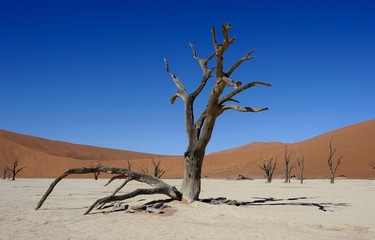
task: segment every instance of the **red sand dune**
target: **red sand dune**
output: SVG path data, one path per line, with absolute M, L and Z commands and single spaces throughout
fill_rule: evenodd
M 81 145 L 49 140 L 0 130 L 0 165 L 1 171 L 6 164 L 10 166 L 15 158 L 18 158 L 20 167 L 27 167 L 19 173 L 18 177 L 56 177 L 70 168 L 88 166 L 92 163 L 116 167 L 127 167 L 129 161 L 133 170 L 137 170 L 148 167 L 150 172 L 152 171 L 152 157 L 157 161 L 161 160 L 161 165 L 166 171 L 165 178 L 181 178 L 183 171 L 183 162 L 181 156 L 160 156 L 152 154 Z M 327 158 L 329 153 L 329 140 L 333 136 L 333 147 L 338 148 L 333 161 L 343 155 L 342 163 L 338 168 L 336 176 L 343 175 L 349 178 L 369 179 L 375 177 L 375 170 L 368 165 L 375 162 L 375 119 L 365 122 L 338 129 L 304 141 L 287 145 L 289 151 L 293 152 L 291 163 L 295 163 L 295 154 L 303 154 L 305 159 L 305 178 L 322 178 L 328 176 Z M 219 178 L 234 177 L 241 175 L 256 178 L 263 178 L 263 173 L 258 167 L 262 162 L 261 156 L 265 158 L 273 156 L 277 161 L 276 178 L 282 178 L 284 173 L 284 163 L 283 159 L 285 143 L 260 143 L 256 142 L 240 147 L 213 153 L 206 156 L 203 168 L 203 176 Z M 292 175 L 298 175 L 298 169 L 294 168 Z M 92 175 L 82 175 L 78 177 L 92 177 Z

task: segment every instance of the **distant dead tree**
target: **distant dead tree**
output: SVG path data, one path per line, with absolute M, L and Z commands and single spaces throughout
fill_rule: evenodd
M 157 163 L 154 158 L 152 158 L 154 169 L 154 176 L 158 178 L 160 178 L 165 174 L 166 170 L 161 167 L 161 163 L 160 154 L 159 156 L 159 160 Z
M 292 152 L 288 153 L 287 145 L 285 145 L 284 162 L 285 160 L 285 178 L 284 183 L 290 183 L 291 172 L 294 167 L 295 169 L 295 164 L 290 165 L 291 155 L 292 157 Z
M 97 163 L 95 167 L 94 165 L 91 161 L 90 166 L 92 168 L 97 167 L 101 167 L 102 166 L 100 162 L 98 162 L 98 165 Z M 97 180 L 98 180 L 98 175 L 99 177 L 100 173 L 99 171 L 97 172 L 92 173 L 94 174 L 94 179 Z
M 5 160 L 1 152 L 0 153 L 0 162 L 4 162 L 4 166 L 2 168 L 3 174 L 3 178 L 5 181 L 6 177 L 6 176 L 8 169 L 7 169 Z
M 166 170 L 161 167 L 161 160 L 159 155 L 159 160 L 160 161 L 156 162 L 153 156 L 151 156 L 152 161 L 153 165 L 153 171 L 152 175 L 155 177 L 160 178 L 165 174 Z M 138 170 L 142 172 L 142 173 L 149 174 L 149 170 L 148 163 L 145 164 L 147 165 L 142 165 L 140 169 Z
M 129 158 L 127 161 L 127 169 L 130 170 L 131 170 L 131 164 Z
M 330 151 L 328 161 L 328 165 L 330 173 L 330 183 L 332 184 L 334 183 L 334 179 L 335 177 L 336 171 L 338 167 L 341 163 L 341 158 L 342 160 L 343 156 L 340 156 L 337 161 L 335 166 L 334 167 L 333 161 L 333 157 L 336 152 L 337 148 L 334 148 L 332 147 L 333 135 L 330 140 L 330 144 L 329 145 Z
M 259 168 L 263 170 L 264 173 L 267 180 L 267 183 L 271 183 L 272 182 L 273 174 L 276 168 L 276 158 L 274 162 L 272 157 L 268 160 L 264 160 L 262 164 L 263 165 L 258 165 Z
M 8 169 L 5 165 L 3 168 L 3 178 L 5 181 L 6 177 L 6 176 Z
M 302 154 L 296 157 L 297 158 L 297 162 L 299 170 L 299 173 L 300 183 L 303 184 L 304 178 L 304 155 Z
M 13 162 L 13 164 L 12 168 L 6 167 L 10 172 L 11 170 L 12 176 L 12 181 L 14 181 L 16 177 L 16 176 L 19 172 L 25 168 L 26 167 L 18 168 L 18 163 L 19 163 L 17 158 L 17 156 Z

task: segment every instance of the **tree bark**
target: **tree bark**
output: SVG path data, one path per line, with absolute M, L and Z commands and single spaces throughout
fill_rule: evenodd
M 184 173 L 182 185 L 181 190 L 184 199 L 189 202 L 189 203 L 199 199 L 199 196 L 201 188 L 201 174 L 202 166 L 204 158 L 204 154 L 187 153 L 186 155 L 185 153 L 184 164 Z

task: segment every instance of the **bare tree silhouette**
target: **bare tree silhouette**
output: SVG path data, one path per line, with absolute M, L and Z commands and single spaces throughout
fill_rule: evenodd
M 273 159 L 273 157 L 267 160 L 263 160 L 262 156 L 261 158 L 263 161 L 262 165 L 258 165 L 259 168 L 263 170 L 264 173 L 267 180 L 267 183 L 271 183 L 272 182 L 273 174 L 276 168 L 276 158 L 274 162 Z
M 90 167 L 94 168 L 94 167 L 98 167 L 102 166 L 100 162 L 99 162 L 94 166 L 94 165 L 91 161 L 90 166 Z M 94 174 L 94 179 L 97 180 L 98 180 L 98 176 L 100 175 L 100 172 L 96 172 L 92 173 Z
M 285 178 L 284 183 L 290 183 L 291 172 L 294 167 L 295 169 L 295 164 L 290 165 L 291 155 L 292 157 L 292 152 L 289 153 L 287 147 L 287 145 L 285 145 L 284 162 L 285 160 Z
M 337 161 L 335 166 L 333 163 L 333 157 L 336 152 L 337 148 L 334 148 L 332 147 L 333 135 L 330 140 L 329 148 L 330 150 L 328 160 L 328 165 L 330 173 L 330 183 L 333 184 L 334 182 L 336 172 L 338 167 L 341 163 L 341 158 L 342 160 L 343 156 L 340 156 Z
M 297 162 L 299 170 L 299 173 L 300 183 L 303 184 L 304 178 L 304 168 L 305 164 L 304 160 L 304 155 L 301 153 L 302 154 L 296 157 L 297 158 Z
M 26 167 L 18 168 L 18 164 L 19 162 L 17 158 L 17 156 L 13 162 L 13 164 L 12 168 L 7 167 L 8 170 L 11 171 L 12 175 L 12 181 L 14 181 L 16 177 L 16 176 L 19 172 L 25 168 Z

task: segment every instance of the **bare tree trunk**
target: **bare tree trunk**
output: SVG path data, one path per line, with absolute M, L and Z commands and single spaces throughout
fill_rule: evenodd
M 290 178 L 291 174 L 290 172 L 292 168 L 292 165 L 290 168 L 289 165 L 292 153 L 288 153 L 287 145 L 285 145 L 284 162 L 285 160 L 285 178 L 284 183 L 290 183 Z
M 98 180 L 98 178 L 100 174 L 100 172 L 96 172 L 92 173 L 94 174 L 94 179 L 97 180 Z M 99 161 L 98 164 L 95 166 L 94 165 L 91 161 L 90 166 L 90 167 L 95 168 L 93 167 L 100 167 L 101 165 L 101 164 Z
M 153 157 L 152 156 L 152 161 L 154 168 L 154 176 L 158 178 L 160 178 L 164 175 L 166 171 L 165 169 L 161 167 L 161 163 L 160 154 L 159 156 L 159 160 L 157 163 Z
M 201 154 L 197 155 L 188 153 L 185 157 L 184 162 L 184 173 L 182 185 L 181 190 L 182 193 L 184 198 L 185 199 L 189 202 L 191 202 L 199 199 L 199 196 L 201 188 L 201 175 L 202 165 L 204 158 L 204 153 L 203 155 Z
M 328 163 L 330 174 L 330 183 L 333 184 L 334 182 L 336 172 L 338 167 L 341 163 L 341 158 L 342 160 L 343 156 L 340 156 L 337 161 L 336 165 L 334 167 L 333 161 L 333 157 L 336 152 L 337 148 L 333 148 L 332 145 L 333 137 L 332 135 L 329 146 L 330 150 L 328 161 Z
M 303 184 L 304 178 L 304 156 L 302 155 L 299 157 L 297 157 L 297 161 L 299 169 L 300 175 L 300 183 Z
M 292 171 L 296 166 L 297 165 L 293 164 L 289 167 L 288 174 L 289 174 L 288 179 L 288 183 L 290 183 Z
M 13 163 L 13 164 L 12 168 L 7 167 L 7 168 L 12 174 L 12 181 L 14 181 L 16 177 L 16 176 L 19 172 L 25 168 L 26 167 L 19 168 L 18 170 L 18 162 L 19 164 L 17 157 L 16 157 Z
M 130 170 L 131 170 L 131 164 L 129 158 L 127 161 L 127 169 Z
M 203 76 L 201 81 L 195 91 L 188 93 L 179 78 L 174 74 L 169 71 L 169 64 L 165 58 L 165 63 L 166 73 L 171 77 L 177 88 L 177 92 L 170 98 L 170 102 L 173 104 L 177 98 L 181 98 L 184 102 L 185 106 L 185 125 L 188 141 L 188 147 L 184 155 L 184 175 L 182 187 L 183 198 L 190 202 L 198 199 L 200 191 L 202 163 L 204 159 L 205 149 L 211 138 L 212 133 L 217 118 L 226 110 L 233 110 L 241 112 L 261 112 L 269 108 L 259 108 L 245 107 L 230 103 L 228 102 L 240 103 L 232 98 L 247 89 L 258 85 L 271 86 L 268 82 L 253 82 L 243 85 L 241 81 L 235 81 L 230 78 L 232 73 L 244 62 L 253 59 L 251 55 L 255 50 L 250 51 L 226 71 L 223 64 L 224 54 L 232 43 L 234 43 L 236 37 L 229 37 L 230 24 L 223 24 L 222 29 L 223 39 L 222 43 L 217 43 L 216 31 L 213 26 L 211 30 L 212 40 L 214 47 L 214 51 L 210 56 L 205 59 L 199 58 L 194 46 L 190 44 L 195 59 L 199 64 L 202 70 Z M 194 116 L 193 106 L 196 98 L 206 86 L 207 81 L 211 78 L 214 70 L 216 74 L 216 78 L 210 94 L 206 108 L 202 112 L 196 120 Z M 225 96 L 221 96 L 227 86 L 235 88 L 230 93 Z M 209 68 L 207 63 L 216 57 L 216 66 L 213 68 Z
M 276 168 L 276 165 L 277 161 L 276 159 L 273 163 L 273 157 L 272 157 L 268 160 L 263 160 L 263 161 L 262 165 L 258 166 L 258 167 L 264 171 L 265 176 L 267 180 L 266 184 L 267 183 L 271 183 L 272 181 L 273 175 Z
M 3 171 L 3 178 L 5 181 L 6 177 L 6 176 L 8 169 L 6 166 L 4 166 Z

